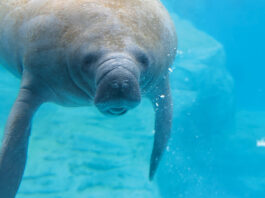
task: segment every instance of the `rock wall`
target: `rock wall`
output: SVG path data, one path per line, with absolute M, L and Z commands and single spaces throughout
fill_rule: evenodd
M 173 93 L 174 107 L 174 118 L 171 142 L 165 155 L 158 175 L 157 181 L 159 184 L 162 197 L 167 198 L 179 197 L 188 198 L 192 197 L 201 198 L 207 198 L 218 197 L 217 193 L 219 187 L 216 183 L 216 179 L 213 175 L 215 170 L 214 165 L 218 158 L 219 148 L 224 144 L 223 140 L 224 130 L 232 130 L 234 121 L 234 109 L 233 80 L 225 68 L 225 53 L 222 45 L 210 36 L 205 33 L 198 30 L 189 22 L 181 19 L 177 16 L 173 15 L 179 38 L 178 56 L 172 69 L 173 71 L 171 77 Z

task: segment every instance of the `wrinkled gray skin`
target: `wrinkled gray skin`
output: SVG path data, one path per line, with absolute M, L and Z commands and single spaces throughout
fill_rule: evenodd
M 66 0 L 39 0 L 35 1 L 25 0 L 3 0 L 0 4 L 0 63 L 15 75 L 22 79 L 19 93 L 10 113 L 5 129 L 0 158 L 0 198 L 14 198 L 18 189 L 23 175 L 26 162 L 32 117 L 42 103 L 52 102 L 65 106 L 86 106 L 95 104 L 101 113 L 114 116 L 122 115 L 139 104 L 142 97 L 148 97 L 152 102 L 155 112 L 155 132 L 154 145 L 151 157 L 149 178 L 152 180 L 171 132 L 172 106 L 168 76 L 168 68 L 174 59 L 176 51 L 176 36 L 174 26 L 167 13 L 158 0 L 126 0 L 122 1 L 114 0 Z

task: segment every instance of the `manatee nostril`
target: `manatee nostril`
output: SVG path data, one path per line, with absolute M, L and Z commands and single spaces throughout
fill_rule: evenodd
M 123 89 L 127 89 L 129 86 L 129 80 L 124 80 L 122 83 L 122 87 Z
M 119 88 L 119 84 L 115 79 L 113 82 L 112 80 L 111 86 L 112 88 L 117 89 Z
M 122 88 L 120 89 L 124 90 L 129 88 L 129 80 L 124 80 L 120 82 L 116 80 L 113 80 L 111 83 L 111 88 L 116 89 Z

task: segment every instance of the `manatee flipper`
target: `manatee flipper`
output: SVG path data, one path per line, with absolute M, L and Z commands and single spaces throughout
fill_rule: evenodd
M 14 198 L 15 196 L 22 178 L 26 162 L 28 145 L 31 127 L 31 120 L 34 114 L 38 108 L 43 102 L 42 100 L 33 90 L 26 86 L 23 86 L 23 81 L 19 93 L 10 113 L 8 119 L 5 129 L 0 156 L 0 197 L 7 198 Z
M 153 91 L 150 98 L 151 98 L 153 106 L 155 110 L 155 134 L 153 148 L 151 157 L 150 166 L 149 179 L 152 180 L 160 161 L 163 153 L 167 145 L 168 140 L 170 136 L 171 131 L 173 108 L 170 89 L 168 76 L 166 78 L 161 81 Z

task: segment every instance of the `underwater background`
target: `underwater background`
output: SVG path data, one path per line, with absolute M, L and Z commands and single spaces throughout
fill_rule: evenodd
M 141 105 L 134 110 L 119 118 L 109 118 L 102 115 L 93 107 L 83 108 L 66 108 L 51 104 L 44 104 L 35 116 L 29 148 L 29 155 L 25 174 L 17 198 L 206 198 L 258 198 L 265 197 L 265 81 L 265 53 L 265 0 L 191 0 L 187 1 L 175 0 L 163 0 L 164 5 L 168 8 L 175 23 L 179 41 L 178 52 L 175 62 L 170 69 L 172 90 L 174 105 L 174 118 L 172 136 L 153 183 L 148 181 L 149 160 L 152 148 L 154 117 L 151 105 L 148 100 L 143 100 Z M 0 72 L 0 129 L 2 133 L 9 112 L 18 90 L 20 81 L 1 67 Z

